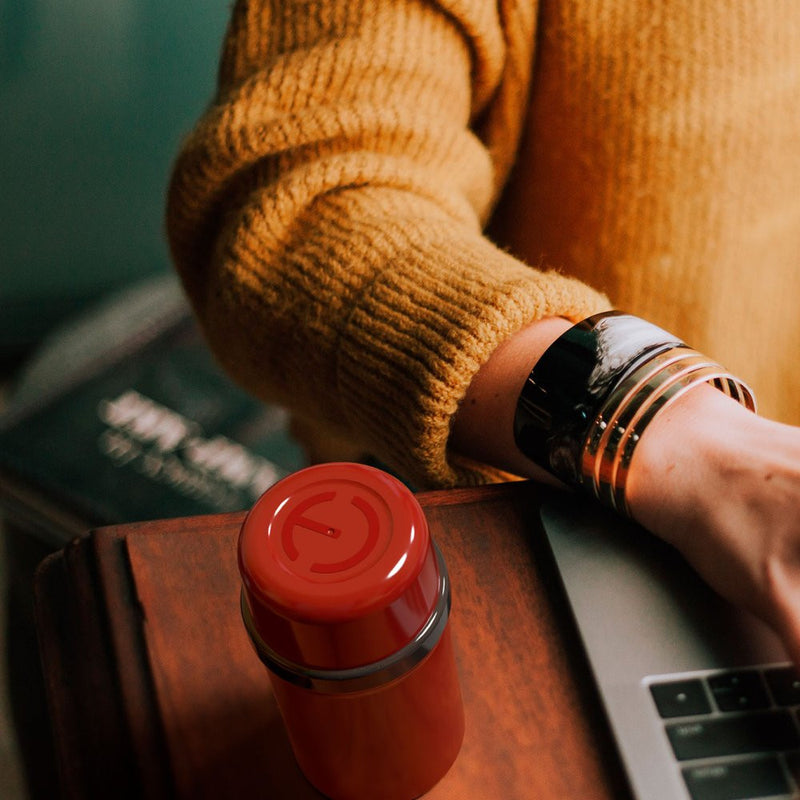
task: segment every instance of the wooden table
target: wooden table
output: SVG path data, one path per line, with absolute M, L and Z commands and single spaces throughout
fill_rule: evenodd
M 242 513 L 115 526 L 91 533 L 44 562 L 37 578 L 38 623 L 65 797 L 70 798 L 178 797 L 183 798 L 319 798 L 295 766 L 264 669 L 254 653 L 240 620 L 236 544 Z M 451 573 L 453 594 L 452 624 L 465 704 L 467 731 L 461 753 L 449 774 L 426 796 L 432 800 L 618 798 L 629 795 L 540 533 L 537 511 L 542 490 L 530 484 L 517 484 L 418 495 Z

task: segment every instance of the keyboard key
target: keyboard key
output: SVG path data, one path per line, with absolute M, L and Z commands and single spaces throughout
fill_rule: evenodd
M 683 773 L 684 779 L 693 800 L 741 800 L 789 795 L 791 790 L 776 757 L 741 762 L 715 764 L 684 768 Z
M 742 671 L 713 676 L 708 679 L 708 683 L 718 707 L 720 711 L 740 711 L 764 709 L 769 707 L 770 702 L 759 673 L 752 671 Z
M 753 712 L 742 716 L 734 716 L 666 724 L 666 731 L 677 760 L 685 760 L 795 749 L 800 747 L 800 738 L 789 713 L 784 711 Z
M 661 717 L 666 718 L 707 714 L 711 712 L 711 707 L 701 680 L 695 679 L 652 684 L 650 690 Z
M 764 673 L 776 705 L 787 706 L 800 705 L 800 673 L 792 666 L 769 669 Z

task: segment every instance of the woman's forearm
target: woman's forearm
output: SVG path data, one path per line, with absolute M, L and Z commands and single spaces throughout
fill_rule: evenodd
M 700 383 L 659 411 L 641 436 L 628 471 L 626 497 L 630 514 L 650 531 L 677 547 L 712 587 L 733 602 L 754 612 L 780 633 L 790 655 L 800 664 L 800 429 L 761 418 L 710 385 Z M 549 318 L 528 326 L 497 349 L 476 375 L 454 421 L 452 445 L 467 455 L 529 478 L 555 480 L 521 453 L 514 442 L 513 423 L 519 393 L 532 367 L 547 348 L 570 324 L 563 319 Z

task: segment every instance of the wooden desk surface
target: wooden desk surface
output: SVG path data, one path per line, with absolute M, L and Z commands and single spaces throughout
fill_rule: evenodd
M 292 798 L 319 798 L 294 763 L 264 669 L 255 655 L 240 620 L 236 541 L 243 514 L 227 514 L 105 528 L 75 542 L 44 563 L 37 580 L 38 622 L 65 797 Z M 418 495 L 451 573 L 453 594 L 452 627 L 465 704 L 467 730 L 462 750 L 450 773 L 426 796 L 430 800 L 612 798 L 629 796 L 591 685 L 541 540 L 537 512 L 540 490 L 528 483 Z

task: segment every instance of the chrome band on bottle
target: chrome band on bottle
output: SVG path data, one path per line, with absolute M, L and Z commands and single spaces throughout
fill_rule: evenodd
M 449 578 L 444 560 L 437 546 L 433 543 L 439 574 L 437 597 L 433 610 L 425 624 L 411 641 L 393 654 L 372 663 L 352 668 L 335 670 L 309 668 L 285 658 L 270 648 L 257 633 L 243 590 L 241 597 L 241 611 L 244 624 L 259 657 L 264 665 L 277 676 L 294 685 L 326 694 L 346 694 L 377 688 L 400 678 L 420 663 L 431 653 L 443 634 L 448 621 L 451 604 L 451 591 Z

